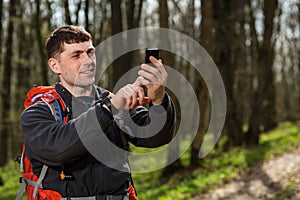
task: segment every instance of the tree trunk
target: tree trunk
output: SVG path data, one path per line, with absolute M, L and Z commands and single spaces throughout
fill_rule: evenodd
M 126 2 L 126 7 L 125 12 L 126 10 L 126 16 L 127 30 L 138 28 L 140 22 L 140 18 L 142 10 L 143 0 L 139 0 L 138 3 L 138 5 L 136 1 L 128 0 Z M 131 51 L 133 52 L 128 52 L 126 55 L 126 59 L 130 67 L 133 63 L 134 65 L 132 66 L 138 65 L 142 62 L 141 61 L 137 62 L 137 63 L 133 61 L 137 61 L 134 59 L 140 56 L 135 52 L 137 51 Z M 131 49 L 133 44 L 132 43 L 130 40 L 127 40 L 127 48 Z M 137 38 L 138 36 L 137 31 L 130 33 L 135 35 L 131 35 L 132 38 Z
M 81 6 L 82 1 L 79 1 L 77 4 L 75 14 L 76 17 L 75 24 L 76 25 L 80 24 L 79 23 L 79 14 Z
M 129 0 L 130 1 L 126 1 L 126 11 L 127 23 L 128 29 L 130 29 L 134 28 L 135 24 L 134 18 L 135 12 L 135 1 Z
M 24 10 L 26 9 L 26 5 L 22 5 L 20 0 L 17 0 L 18 9 L 17 16 L 18 19 L 24 23 L 15 23 L 15 29 L 17 41 L 16 50 L 15 52 L 17 57 L 15 67 L 13 69 L 16 74 L 16 81 L 12 88 L 12 94 L 15 98 L 11 102 L 11 109 L 13 110 L 12 115 L 12 121 L 13 125 L 10 130 L 10 136 L 13 138 L 11 142 L 12 146 L 11 147 L 11 154 L 14 159 L 21 151 L 23 140 L 22 133 L 20 128 L 19 121 L 21 113 L 24 109 L 23 104 L 26 94 L 28 90 L 32 85 L 30 84 L 31 79 L 23 77 L 31 77 L 31 70 L 30 70 L 32 66 L 29 61 L 32 54 L 32 50 L 27 47 L 32 45 L 30 40 L 26 39 L 32 35 L 31 29 L 26 29 L 30 32 L 28 34 L 25 30 L 28 24 L 24 15 Z
M 110 89 L 113 89 L 114 86 L 117 82 L 122 76 L 124 74 L 130 69 L 131 65 L 131 60 L 129 60 L 126 54 L 121 56 L 112 63 L 112 72 L 110 82 Z M 119 33 L 123 31 L 123 25 L 122 20 L 123 22 L 121 6 L 122 2 L 118 0 L 111 0 L 111 14 L 112 12 L 111 20 L 111 24 L 112 24 L 111 28 L 112 35 L 118 34 Z M 116 39 L 113 40 L 113 54 L 117 54 L 118 50 L 124 48 L 124 45 L 126 45 L 126 42 L 119 37 L 118 40 Z
M 34 27 L 37 44 L 38 48 L 38 52 L 40 53 L 41 65 L 41 71 L 42 83 L 43 85 L 47 85 L 49 84 L 48 77 L 48 70 L 47 57 L 44 48 L 44 42 L 41 31 L 42 29 L 41 17 L 40 10 L 40 2 L 39 0 L 35 0 L 36 12 L 34 18 Z
M 275 92 L 274 73 L 273 66 L 275 55 L 275 42 L 272 37 L 274 32 L 274 20 L 276 16 L 276 12 L 278 8 L 278 0 L 273 0 L 272 3 L 264 0 L 264 6 L 265 26 L 265 30 L 263 38 L 264 38 L 262 46 L 262 52 L 259 60 L 263 61 L 258 66 L 263 69 L 264 78 L 262 80 L 262 85 L 264 86 L 262 89 L 262 93 L 265 93 L 265 98 L 262 103 L 264 112 L 263 113 L 263 121 L 264 132 L 274 128 L 277 124 L 275 118 L 276 114 L 275 109 Z
M 163 28 L 169 28 L 169 24 L 168 22 L 169 18 L 168 1 L 166 0 L 160 0 L 159 3 L 159 17 L 160 27 Z
M 257 55 L 257 60 L 253 62 L 257 64 L 257 74 L 258 86 L 255 92 L 252 105 L 252 112 L 250 118 L 249 125 L 249 129 L 246 135 L 246 142 L 248 146 L 256 145 L 259 143 L 260 129 L 261 125 L 265 125 L 265 128 L 273 127 L 275 123 L 274 119 L 275 113 L 275 98 L 274 73 L 272 68 L 273 64 L 274 56 L 274 47 L 275 43 L 272 39 L 274 23 L 275 13 L 278 6 L 278 0 L 272 1 L 264 1 L 264 27 L 263 40 L 261 44 L 256 41 Z M 253 30 L 256 26 L 252 26 Z M 255 39 L 257 41 L 259 40 L 256 37 Z M 252 21 L 255 20 L 253 16 Z M 252 32 L 256 32 L 255 30 Z
M 86 31 L 90 32 L 89 23 L 89 8 L 90 4 L 89 6 L 90 1 L 86 0 L 85 3 L 85 27 Z
M 298 110 L 297 114 L 298 113 L 297 117 L 300 117 L 299 112 L 300 114 L 300 48 L 298 48 L 298 74 L 297 78 L 298 76 L 298 83 L 295 84 L 298 84 L 298 98 L 297 102 L 298 106 Z M 297 5 L 298 7 L 298 25 L 300 24 L 300 3 L 299 1 Z M 298 45 L 299 45 L 298 47 L 300 46 L 300 40 L 298 37 Z M 298 32 L 300 33 L 300 26 L 298 26 Z
M 1 106 L 1 117 L 2 121 L 1 128 L 1 140 L 0 147 L 1 153 L 0 166 L 1 166 L 5 165 L 8 160 L 8 142 L 10 130 L 11 120 L 10 116 L 10 112 L 11 104 L 10 106 L 11 89 L 11 85 L 12 67 L 13 69 L 12 62 L 12 57 L 14 27 L 13 20 L 15 16 L 16 18 L 16 0 L 10 0 L 9 5 L 9 16 L 8 29 L 6 43 L 6 50 L 4 60 L 4 65 L 2 83 L 3 90 L 1 94 L 1 99 L 2 103 Z
M 168 159 L 167 163 L 171 163 L 171 159 L 173 161 L 174 158 L 178 158 L 177 160 L 173 162 L 165 168 L 162 174 L 163 177 L 168 176 L 172 174 L 180 168 L 182 167 L 182 165 L 179 159 L 180 149 L 179 139 L 177 136 L 177 140 L 175 137 L 172 142 L 168 147 Z M 168 24 L 169 14 L 169 10 L 167 0 L 160 0 L 159 3 L 159 19 L 160 27 L 163 28 L 169 28 L 169 22 Z M 160 56 L 163 60 L 163 61 L 166 66 L 174 66 L 174 57 L 169 53 L 165 51 L 160 51 Z M 169 47 L 170 45 L 170 41 L 169 37 L 165 37 L 159 42 L 162 43 L 166 43 L 162 46 Z M 170 94 L 172 99 L 175 99 L 175 97 L 172 97 L 172 94 Z M 180 105 L 175 105 L 176 108 Z M 179 114 L 175 116 L 179 117 Z M 177 121 L 179 121 L 178 118 Z
M 0 66 L 2 66 L 2 44 L 3 38 L 2 40 L 3 36 L 3 27 L 1 24 L 0 29 Z M 3 12 L 3 0 L 0 0 L 0 23 L 3 24 L 2 22 Z
M 142 8 L 144 0 L 139 0 L 138 6 L 137 4 L 136 6 L 136 2 L 131 0 L 127 0 L 126 2 L 126 6 L 127 28 L 130 29 L 137 28 L 139 25 L 140 20 L 141 16 Z
M 72 24 L 70 12 L 69 7 L 69 1 L 68 0 L 64 0 L 64 5 L 65 19 L 66 24 L 67 24 L 71 25 Z
M 199 157 L 199 153 L 203 140 L 204 134 L 208 127 L 209 117 L 210 103 L 208 95 L 208 92 L 202 79 L 197 74 L 195 82 L 195 91 L 198 97 L 199 107 L 200 105 L 201 116 L 198 130 L 196 135 L 191 145 L 191 153 L 190 162 L 191 166 L 198 166 L 200 161 Z M 202 18 L 201 23 L 201 33 L 200 42 L 204 49 L 209 53 L 213 53 L 213 36 L 212 32 L 213 28 L 213 5 L 211 0 L 201 0 L 201 14 Z
M 30 55 L 32 55 L 32 51 L 28 50 L 26 50 L 27 47 L 31 45 L 31 41 L 27 40 L 28 35 L 26 34 L 25 27 L 26 23 L 23 19 L 24 10 L 24 6 L 20 5 L 19 6 L 19 12 L 17 18 L 18 18 L 23 21 L 24 21 L 23 23 L 18 23 L 17 26 L 17 37 L 19 40 L 17 47 L 18 55 L 18 62 L 16 66 L 16 88 L 17 88 L 15 96 L 17 101 L 16 104 L 16 111 L 20 113 L 23 109 L 23 102 L 20 102 L 20 100 L 24 100 L 28 89 L 30 88 L 30 79 L 28 78 L 24 78 L 24 76 L 29 76 L 30 78 L 30 66 L 29 62 L 23 62 L 23 60 L 27 60 L 26 61 L 30 59 Z
M 223 0 L 214 0 L 214 18 L 216 21 L 215 29 L 216 27 L 216 37 L 215 60 L 218 67 L 222 75 L 223 81 L 225 86 L 227 99 L 227 115 L 225 123 L 224 130 L 227 135 L 227 142 L 224 148 L 228 148 L 231 146 L 239 146 L 243 144 L 244 138 L 242 132 L 242 124 L 241 119 L 238 112 L 238 105 L 237 100 L 234 95 L 235 93 L 235 89 L 234 87 L 236 83 L 235 75 L 237 68 L 237 60 L 242 58 L 236 56 L 237 51 L 236 50 L 238 44 L 245 44 L 245 41 L 239 41 L 239 38 L 236 38 L 235 32 L 236 26 L 236 20 L 240 20 L 244 17 L 242 13 L 244 4 L 238 1 L 232 1 L 228 2 Z M 239 28 L 243 28 L 243 24 L 241 24 Z M 238 5 L 234 5 L 238 3 Z
M 47 8 L 47 15 L 46 20 L 48 29 L 51 30 L 52 30 L 52 27 L 51 18 L 53 14 L 52 7 L 51 9 L 52 1 L 47 0 L 46 2 Z
M 102 15 L 99 27 L 98 34 L 99 32 L 99 36 L 100 37 L 96 38 L 96 42 L 94 43 L 99 44 L 105 37 L 105 30 L 104 25 L 107 18 L 106 3 L 106 1 L 102 1 L 98 3 L 100 4 L 99 6 L 101 11 L 101 15 Z

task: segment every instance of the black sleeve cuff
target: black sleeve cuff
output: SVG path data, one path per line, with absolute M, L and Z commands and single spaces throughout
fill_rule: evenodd
M 161 106 L 166 110 L 168 109 L 170 100 L 169 101 L 169 96 L 166 91 L 165 94 L 163 101 L 160 105 L 155 105 L 151 102 L 150 101 L 149 105 L 153 110 L 157 112 L 161 112 L 161 109 L 155 109 L 155 107 L 161 107 Z
M 99 104 L 98 103 L 95 107 L 96 110 L 96 114 L 98 121 L 100 124 L 103 130 L 107 130 L 105 129 L 108 128 L 113 121 L 113 117 L 111 112 L 110 112 L 105 108 Z

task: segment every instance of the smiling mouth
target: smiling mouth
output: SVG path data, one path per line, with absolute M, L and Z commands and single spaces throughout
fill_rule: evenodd
M 94 69 L 88 69 L 90 70 L 85 70 L 78 73 L 82 74 L 92 74 L 90 73 L 94 74 Z

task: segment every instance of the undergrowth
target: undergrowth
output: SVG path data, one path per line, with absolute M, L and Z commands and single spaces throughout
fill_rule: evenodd
M 214 150 L 207 156 L 201 160 L 201 166 L 196 168 L 188 167 L 189 151 L 186 152 L 180 159 L 185 166 L 173 173 L 167 177 L 162 177 L 163 169 L 152 172 L 133 174 L 133 177 L 138 194 L 139 199 L 144 200 L 178 200 L 187 199 L 199 193 L 203 193 L 213 189 L 229 181 L 239 174 L 244 172 L 251 166 L 271 158 L 282 155 L 284 152 L 293 150 L 299 146 L 300 136 L 300 123 L 283 122 L 274 130 L 261 135 L 260 143 L 257 147 L 248 149 L 243 147 L 235 148 L 225 152 Z M 20 175 L 19 170 L 19 165 L 12 160 L 4 167 L 0 168 L 0 177 L 4 183 L 0 188 L 0 200 L 10 200 L 15 199 L 17 193 L 20 187 L 19 180 Z M 293 189 L 293 183 L 284 191 L 278 194 L 278 196 L 288 196 Z

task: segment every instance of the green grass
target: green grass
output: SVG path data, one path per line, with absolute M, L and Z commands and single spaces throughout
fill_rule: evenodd
M 0 168 L 0 174 L 1 178 L 4 182 L 4 186 L 0 186 L 0 199 L 3 200 L 11 200 L 15 199 L 21 185 L 19 182 L 20 173 L 19 164 L 18 165 L 15 161 L 11 161 L 4 167 Z
M 261 137 L 260 143 L 257 147 L 249 149 L 243 148 L 234 148 L 227 152 L 218 152 L 214 151 L 202 160 L 202 167 L 195 169 L 184 169 L 180 171 L 168 178 L 162 178 L 161 176 L 162 170 L 154 172 L 142 174 L 134 174 L 134 178 L 139 196 L 140 199 L 145 199 L 149 200 L 153 199 L 166 200 L 176 200 L 187 199 L 198 193 L 205 192 L 211 190 L 235 177 L 240 173 L 244 172 L 248 167 L 273 157 L 282 155 L 286 151 L 292 150 L 299 146 L 300 136 L 300 123 L 294 124 L 290 122 L 286 122 L 279 125 L 279 127 L 272 131 L 262 134 Z M 290 187 L 278 195 L 281 196 L 285 195 L 294 189 Z M 187 159 L 188 155 L 183 155 L 181 159 Z M 184 160 L 181 162 L 185 163 L 188 161 Z
M 202 193 L 213 189 L 229 181 L 240 173 L 245 172 L 247 168 L 253 165 L 276 156 L 279 156 L 285 152 L 292 150 L 299 146 L 300 136 L 300 123 L 285 122 L 280 124 L 279 127 L 272 131 L 261 135 L 260 143 L 257 147 L 249 149 L 243 148 L 233 148 L 227 152 L 219 152 L 215 150 L 210 153 L 207 157 L 201 159 L 202 167 L 190 169 L 188 166 L 189 153 L 187 152 L 181 157 L 181 161 L 186 167 L 166 178 L 160 177 L 163 169 L 154 172 L 134 174 L 133 176 L 139 199 L 144 200 L 178 200 L 187 199 L 193 196 L 197 193 Z M 5 181 L 4 185 L 0 187 L 0 200 L 10 200 L 14 199 L 20 186 L 18 179 L 20 175 L 17 163 L 11 161 L 4 167 L 0 169 L 0 176 Z M 296 183 L 292 181 L 286 189 L 278 192 L 277 196 L 278 200 L 289 196 L 293 193 Z

